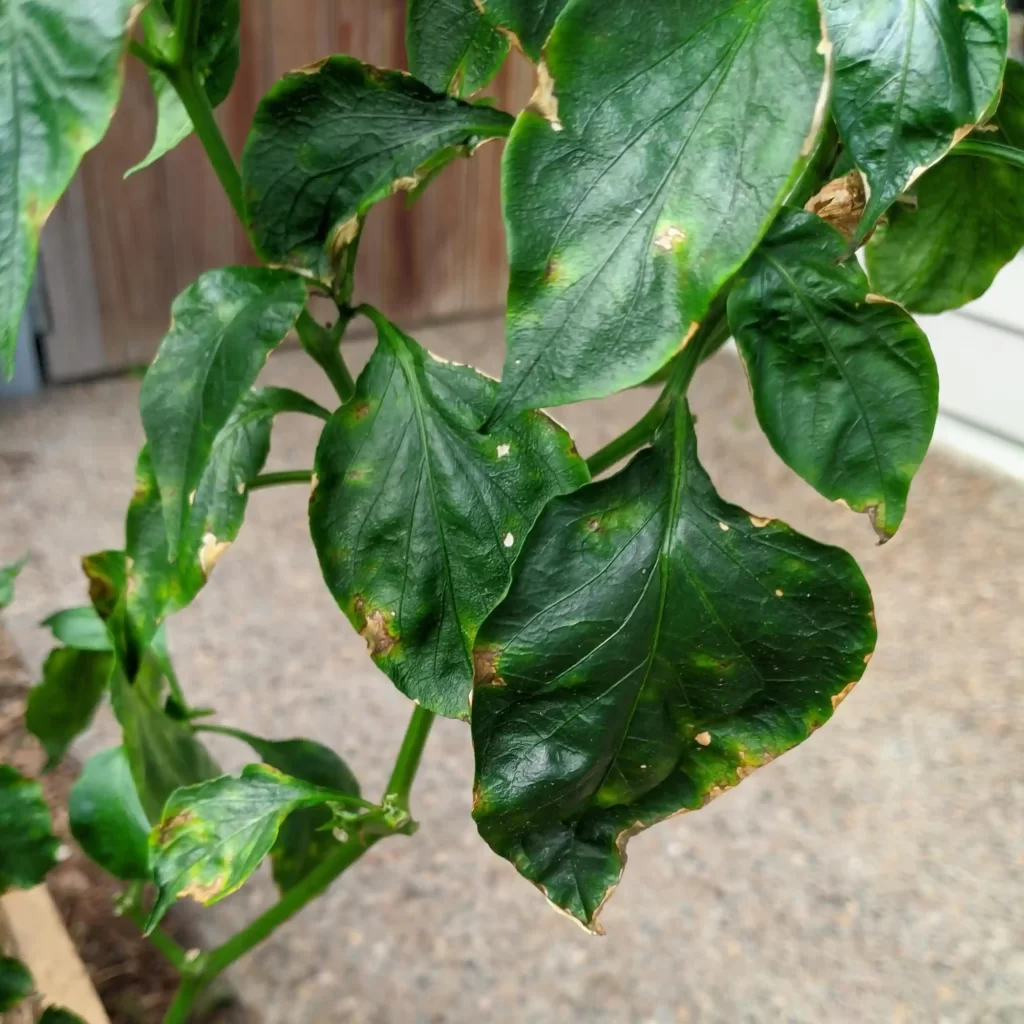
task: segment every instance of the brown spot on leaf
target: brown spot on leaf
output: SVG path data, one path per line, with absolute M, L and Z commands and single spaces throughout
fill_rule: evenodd
M 497 665 L 498 651 L 485 648 L 478 648 L 473 651 L 474 674 L 474 683 L 478 685 L 505 686 L 505 682 L 497 674 Z
M 670 252 L 679 247 L 685 242 L 686 236 L 684 231 L 675 225 L 668 225 L 658 231 L 654 238 L 654 247 L 662 252 Z
M 558 116 L 558 102 L 554 91 L 555 83 L 545 61 L 541 60 L 537 67 L 537 82 L 536 87 L 527 105 L 526 110 L 537 113 L 551 124 L 552 130 L 557 131 L 563 131 L 563 126 Z
M 397 639 L 389 630 L 386 616 L 379 609 L 375 609 L 366 618 L 364 625 L 359 634 L 366 640 L 369 653 L 373 656 L 385 655 L 396 645 Z
M 843 702 L 856 685 L 856 681 L 847 684 L 839 693 L 832 695 L 831 700 L 833 711 Z
M 329 241 L 329 249 L 332 263 L 336 262 L 342 251 L 356 239 L 360 232 L 361 225 L 360 218 L 356 215 L 337 227 L 332 234 Z
M 165 845 L 174 835 L 178 831 L 183 827 L 187 826 L 192 821 L 194 816 L 191 811 L 184 811 L 159 824 L 158 839 L 160 845 Z
M 207 903 L 219 895 L 223 890 L 226 880 L 225 876 L 219 876 L 210 882 L 206 883 L 198 881 L 191 882 L 188 886 L 177 893 L 178 897 L 190 897 L 200 903 Z
M 587 528 L 592 532 L 596 532 L 600 530 L 601 524 L 599 519 L 594 518 L 587 521 Z
M 829 182 L 805 204 L 805 210 L 816 215 L 842 234 L 847 241 L 852 241 L 865 209 L 867 198 L 863 176 L 858 170 L 853 170 L 842 177 Z
M 352 411 L 353 419 L 360 420 L 366 417 L 370 411 L 370 405 L 366 402 L 362 402 L 355 406 Z
M 756 516 L 751 514 L 749 517 L 751 524 L 756 528 L 764 528 L 772 522 L 772 518 L 765 518 Z
M 202 546 L 199 553 L 199 563 L 204 576 L 208 579 L 218 561 L 231 545 L 231 541 L 219 541 L 213 533 L 206 533 L 203 537 Z
M 316 61 L 299 67 L 293 70 L 292 74 L 312 75 L 317 74 L 327 62 L 330 58 L 323 58 Z

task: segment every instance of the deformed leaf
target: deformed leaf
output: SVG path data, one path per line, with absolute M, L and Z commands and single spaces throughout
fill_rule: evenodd
M 10 565 L 0 567 L 0 610 L 4 609 L 13 601 L 15 581 L 28 561 L 28 555 Z
M 44 663 L 42 681 L 29 691 L 25 714 L 25 728 L 40 740 L 48 756 L 47 769 L 59 764 L 72 741 L 89 726 L 106 689 L 113 666 L 113 654 L 106 652 L 59 647 L 51 652 Z
M 440 151 L 455 145 L 470 153 L 484 140 L 507 135 L 513 122 L 509 114 L 484 106 L 476 106 L 436 92 L 402 72 L 373 68 L 349 57 L 335 56 L 282 78 L 260 102 L 243 156 L 242 170 L 248 216 L 257 253 L 267 262 L 287 265 L 310 276 L 326 281 L 333 279 L 339 253 L 352 239 L 356 218 L 376 202 L 397 191 L 416 187 L 418 170 Z
M 565 8 L 548 42 L 534 100 L 517 120 L 504 156 L 503 189 L 510 262 L 505 369 L 494 424 L 521 410 L 603 396 L 644 382 L 692 337 L 722 285 L 739 269 L 766 230 L 815 146 L 822 127 L 827 86 L 821 27 L 815 0 L 765 0 L 756 4 L 722 0 L 652 0 L 638 17 L 635 5 L 579 0 Z
M 487 85 L 504 63 L 510 48 L 509 38 L 494 26 L 477 0 L 409 0 L 406 24 L 406 47 L 409 69 L 413 75 L 437 92 L 449 92 L 456 96 L 468 96 Z
M 228 734 L 248 744 L 266 764 L 294 778 L 353 797 L 360 797 L 359 783 L 346 764 L 334 751 L 312 740 L 302 739 L 271 741 L 234 729 L 205 727 L 211 731 Z M 329 827 L 333 817 L 331 810 L 323 805 L 293 811 L 282 824 L 271 852 L 274 880 L 282 892 L 290 890 L 326 858 L 340 844 Z
M 238 890 L 272 849 L 282 823 L 288 815 L 299 809 L 344 800 L 345 795 L 295 779 L 265 765 L 247 765 L 239 776 L 222 776 L 206 783 L 178 790 L 168 799 L 161 822 L 151 835 L 152 864 L 159 891 L 147 924 L 147 935 L 177 898 L 188 895 L 207 906 Z
M 938 373 L 927 338 L 905 309 L 869 292 L 868 282 L 856 259 L 844 260 L 848 243 L 834 230 L 810 213 L 786 210 L 742 272 L 728 299 L 729 321 L 748 373 L 759 422 L 776 452 L 793 469 L 827 498 L 844 501 L 854 511 L 867 512 L 882 542 L 894 535 L 904 516 L 911 481 L 928 449 L 938 413 Z
M 240 0 L 204 0 L 201 6 L 200 18 L 193 57 L 194 67 L 211 107 L 216 108 L 227 98 L 235 78 L 240 60 Z M 170 81 L 162 72 L 150 69 L 150 77 L 157 105 L 157 123 L 155 141 L 146 157 L 126 173 L 126 177 L 151 165 L 182 142 L 192 131 L 192 122 Z M 165 5 L 169 18 L 174 18 L 176 1 L 170 0 Z
M 977 156 L 961 156 L 955 148 L 949 156 L 921 177 L 912 187 L 908 203 L 895 204 L 866 247 L 867 265 L 873 288 L 918 313 L 938 313 L 960 307 L 985 293 L 998 273 L 1024 246 L 1024 170 L 1001 160 Z M 971 137 L 1024 150 L 1024 67 L 1012 60 L 1007 63 L 1001 100 L 994 119 Z
M 65 646 L 87 651 L 112 651 L 113 647 L 105 625 L 94 607 L 86 606 L 66 609 L 56 612 L 39 624 L 50 629 L 55 639 Z
M 0 1013 L 5 1013 L 24 1001 L 34 990 L 34 981 L 30 972 L 23 962 L 13 957 L 0 956 Z
M 848 553 L 801 536 L 780 522 L 757 518 L 721 500 L 698 461 L 692 419 L 680 399 L 653 445 L 617 474 L 549 504 L 526 543 L 508 596 L 479 631 L 472 728 L 477 763 L 474 814 L 482 837 L 561 908 L 591 930 L 598 930 L 597 913 L 621 876 L 629 836 L 675 813 L 697 809 L 803 739 L 825 722 L 864 669 L 876 641 L 870 594 L 858 567 Z
M 0 64 L 5 82 L 0 117 L 5 128 L 0 133 L 0 166 L 4 183 L 0 197 L 0 369 L 9 378 L 13 372 L 14 354 L 22 313 L 34 273 L 39 237 L 45 222 L 68 185 L 83 155 L 105 135 L 120 94 L 131 0 L 5 0 L 0 6 Z
M 12 766 L 0 763 L 0 895 L 13 887 L 27 889 L 39 884 L 50 869 L 56 864 L 59 841 L 52 833 L 49 812 L 38 783 L 25 778 Z
M 181 533 L 189 517 L 190 502 L 207 466 L 215 439 L 253 383 L 273 349 L 280 344 L 304 308 L 307 293 L 301 280 L 286 271 L 264 268 L 232 267 L 206 272 L 176 299 L 172 307 L 172 324 L 144 378 L 139 401 L 156 483 L 162 503 L 169 551 L 177 551 Z
M 98 753 L 86 761 L 81 774 L 69 793 L 68 812 L 72 835 L 89 857 L 111 874 L 124 880 L 146 880 L 150 879 L 148 839 L 150 824 L 138 795 L 124 748 L 116 747 Z
M 487 436 L 477 432 L 493 406 L 497 385 L 473 369 L 438 360 L 374 311 L 370 313 L 378 329 L 378 347 L 358 380 L 354 398 L 336 412 L 323 432 L 315 461 L 317 481 L 310 500 L 310 526 L 326 583 L 343 611 L 366 640 L 372 656 L 402 692 L 430 710 L 453 717 L 466 717 L 473 672 L 471 654 L 477 628 L 507 590 L 513 562 L 547 499 L 583 484 L 590 478 L 568 435 L 541 412 L 522 414 Z
M 1007 52 L 1007 15 L 1002 0 L 823 0 L 828 36 L 834 47 L 835 75 L 831 110 L 843 141 L 866 179 L 868 197 L 857 239 L 862 240 L 889 206 L 917 177 L 938 160 L 981 119 L 997 95 Z

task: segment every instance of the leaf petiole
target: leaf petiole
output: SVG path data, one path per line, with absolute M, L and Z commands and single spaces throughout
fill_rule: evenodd
M 280 485 L 310 483 L 313 475 L 313 470 L 293 470 L 260 474 L 247 483 L 246 490 L 251 491 Z
M 973 157 L 979 157 L 996 160 L 1024 169 L 1024 150 L 1019 149 L 997 142 L 973 138 L 968 138 L 959 143 L 951 152 L 952 156 Z

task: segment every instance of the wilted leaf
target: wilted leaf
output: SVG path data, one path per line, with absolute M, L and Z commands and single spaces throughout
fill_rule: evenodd
M 366 640 L 371 654 L 400 690 L 435 713 L 466 718 L 472 675 L 471 651 L 477 628 L 508 588 L 512 563 L 548 498 L 575 489 L 590 478 L 568 435 L 545 415 L 533 412 L 517 417 L 487 436 L 477 432 L 493 406 L 497 385 L 473 369 L 438 360 L 374 311 L 379 345 L 358 380 L 354 398 L 335 413 L 322 434 L 315 462 L 317 482 L 310 500 L 310 526 L 326 583 L 347 616 Z
M 1015 257 L 1024 245 L 1024 170 L 1001 160 L 977 156 L 961 156 L 956 149 L 915 183 L 905 204 L 895 204 L 867 246 L 867 265 L 873 288 L 919 313 L 938 313 L 965 305 L 985 293 L 1000 270 Z M 1009 145 L 1024 151 L 1024 67 L 1014 61 L 1007 62 L 1002 97 L 994 120 L 970 138 Z
M 870 293 L 867 280 L 856 259 L 844 260 L 848 245 L 839 234 L 812 214 L 789 210 L 778 220 L 728 296 L 729 320 L 749 376 L 758 419 L 774 449 L 786 463 L 828 499 L 843 501 L 855 511 L 868 513 L 881 540 L 889 540 L 903 519 L 911 481 L 928 449 L 938 412 L 938 374 L 927 338 L 905 309 Z
M 25 728 L 40 740 L 48 756 L 47 769 L 57 765 L 74 739 L 88 727 L 107 687 L 113 665 L 113 657 L 111 653 L 59 647 L 51 652 L 44 663 L 42 681 L 29 691 L 25 714 Z
M 95 755 L 87 760 L 77 781 L 70 791 L 68 809 L 71 832 L 87 855 L 112 875 L 127 880 L 146 880 L 150 879 L 148 839 L 150 824 L 139 798 L 123 746 L 115 747 Z
M 720 499 L 697 459 L 692 419 L 680 400 L 652 448 L 642 451 L 620 473 L 550 503 L 526 542 L 509 595 L 479 630 L 472 725 L 477 764 L 474 812 L 482 837 L 561 908 L 594 931 L 599 908 L 620 879 L 629 836 L 671 815 L 700 807 L 819 728 L 862 672 L 876 640 L 870 593 L 850 555 L 801 536 L 780 522 L 756 518 Z
M 548 43 L 534 100 L 518 119 L 504 157 L 503 190 L 510 259 L 506 358 L 495 424 L 521 410 L 603 396 L 644 382 L 676 353 L 704 319 L 712 299 L 747 258 L 771 222 L 815 144 L 822 126 L 825 72 L 819 16 L 814 0 L 766 0 L 756 4 L 727 0 L 653 0 L 639 17 L 635 5 L 579 0 L 564 10 Z
M 0 6 L 0 65 L 3 69 L 4 91 L 0 153 L 3 187 L 0 191 L 0 363 L 0 371 L 11 377 L 19 327 L 35 268 L 39 236 L 47 218 L 68 185 L 83 155 L 105 135 L 120 94 L 123 76 L 123 61 L 131 0 L 5 0 Z
M 52 833 L 49 812 L 38 783 L 25 778 L 12 766 L 0 763 L 0 895 L 13 887 L 28 889 L 39 884 L 50 869 L 56 864 L 59 841 Z
M 202 478 L 218 434 L 255 381 L 271 352 L 280 344 L 305 306 L 306 294 L 302 281 L 286 271 L 263 268 L 233 267 L 206 272 L 176 299 L 172 308 L 172 325 L 142 383 L 140 406 L 152 464 L 162 503 L 169 551 L 175 552 L 190 512 L 190 501 Z
M 51 615 L 39 624 L 50 629 L 55 639 L 66 646 L 86 651 L 112 651 L 113 647 L 105 625 L 94 607 L 86 606 L 61 610 Z
M 980 120 L 998 92 L 1007 50 L 1007 15 L 1003 0 L 841 0 L 822 0 L 829 37 L 834 49 L 835 77 L 831 108 L 842 139 L 868 182 L 868 198 L 857 238 L 861 240 L 890 205 L 925 169 L 943 157 L 958 139 Z
M 28 561 L 27 555 L 18 561 L 8 566 L 0 566 L 0 610 L 5 608 L 14 600 L 14 588 L 16 579 Z
M 19 960 L 11 957 L 0 956 L 0 1014 L 14 1008 L 34 992 L 34 982 L 31 974 L 27 967 Z
M 208 906 L 239 889 L 271 850 L 285 817 L 301 808 L 343 800 L 345 795 L 291 778 L 265 765 L 247 765 L 239 776 L 225 776 L 177 791 L 168 799 L 161 822 L 151 835 L 152 862 L 159 893 L 147 924 L 147 935 L 179 896 L 189 896 Z
M 514 120 L 507 114 L 489 107 L 475 106 L 435 92 L 402 72 L 373 68 L 349 57 L 335 56 L 281 79 L 261 101 L 243 154 L 242 169 L 248 215 L 257 251 L 266 262 L 286 265 L 321 280 L 333 280 L 338 254 L 352 239 L 357 216 L 395 191 L 416 187 L 418 170 L 440 151 L 455 145 L 470 153 L 485 139 L 506 136 Z

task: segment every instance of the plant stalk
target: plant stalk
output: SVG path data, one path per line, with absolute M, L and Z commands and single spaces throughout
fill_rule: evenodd
M 954 156 L 976 156 L 1001 161 L 1020 168 L 1024 169 L 1024 151 L 1002 143 L 973 138 L 968 138 L 959 143 L 950 153 Z
M 411 790 L 435 716 L 433 712 L 427 710 L 417 704 L 414 708 L 390 778 L 381 802 L 393 801 L 399 809 L 409 812 Z
M 251 491 L 281 485 L 291 484 L 310 483 L 313 475 L 313 470 L 294 470 L 260 474 L 247 483 L 246 490 Z
M 191 962 L 187 955 L 186 950 L 158 926 L 149 934 L 148 939 L 181 974 L 189 970 Z M 146 916 L 137 905 L 132 905 L 126 908 L 125 912 L 142 931 L 146 923 Z
M 342 404 L 348 401 L 355 392 L 355 383 L 340 353 L 340 338 L 350 318 L 341 313 L 339 323 L 330 331 L 317 322 L 305 308 L 296 322 L 296 330 L 302 347 L 324 371 L 330 380 Z

